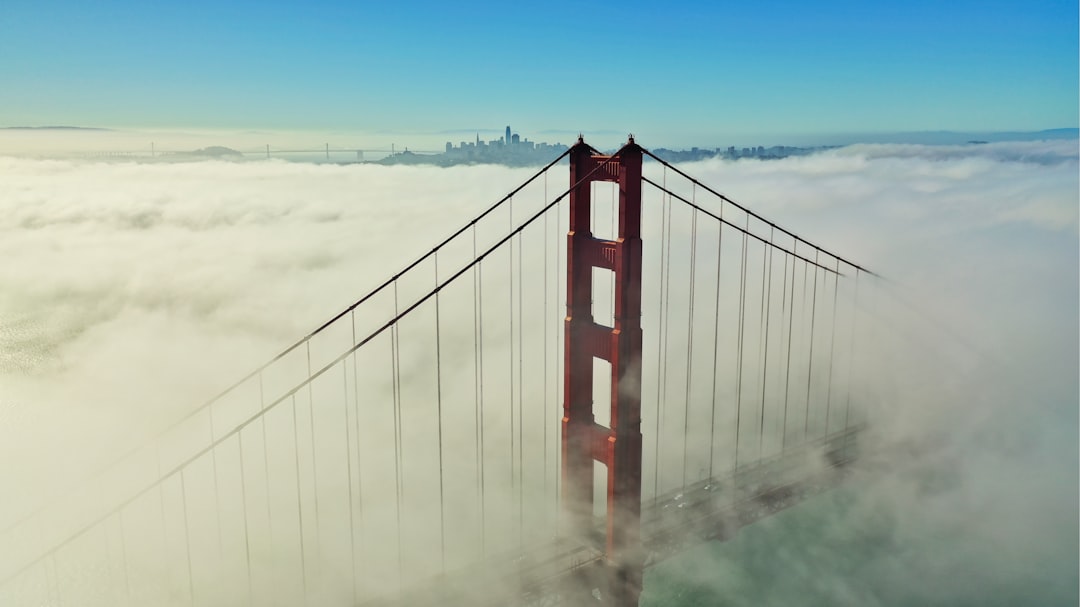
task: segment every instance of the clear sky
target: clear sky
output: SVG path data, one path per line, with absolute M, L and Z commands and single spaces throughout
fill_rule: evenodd
M 568 139 L 566 132 L 637 134 L 651 141 L 700 138 L 702 145 L 737 134 L 800 134 L 936 130 L 991 131 L 1075 127 L 1078 123 L 1078 8 L 1076 0 L 817 0 L 813 1 L 484 3 L 419 1 L 145 0 L 4 0 L 0 16 L 0 126 L 27 125 L 323 130 L 429 133 L 436 139 L 466 139 L 477 129 L 499 130 L 507 124 L 535 139 Z

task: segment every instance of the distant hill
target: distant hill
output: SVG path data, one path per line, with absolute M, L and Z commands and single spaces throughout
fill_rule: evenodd
M 1058 128 L 1037 131 L 968 132 L 964 131 L 923 131 L 883 133 L 856 133 L 814 136 L 803 136 L 803 138 L 812 139 L 820 145 L 846 145 L 860 143 L 902 144 L 945 145 L 963 144 L 975 141 L 985 143 L 1019 141 L 1080 139 L 1080 128 Z
M 212 146 L 203 148 L 187 153 L 191 155 L 214 157 L 236 156 L 238 157 L 243 155 L 241 152 L 224 146 Z
M 1075 138 L 1080 138 L 1080 128 L 1059 128 L 1057 129 L 1050 129 L 1036 132 L 1036 134 L 1040 134 L 1044 135 L 1048 138 L 1055 139 L 1062 138 L 1066 139 Z

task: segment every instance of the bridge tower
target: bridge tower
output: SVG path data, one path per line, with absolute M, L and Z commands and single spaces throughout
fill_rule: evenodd
M 640 421 L 642 336 L 641 321 L 642 242 L 640 237 L 642 150 L 630 136 L 628 144 L 612 156 L 599 155 L 580 138 L 570 152 L 570 218 L 567 248 L 567 314 L 565 320 L 565 367 L 562 430 L 562 505 L 568 534 L 585 542 L 595 542 L 593 510 L 594 460 L 607 467 L 606 519 L 600 547 L 607 556 L 598 583 L 603 603 L 621 606 L 637 606 L 641 589 L 644 558 L 640 536 L 642 438 Z M 619 190 L 618 233 L 613 241 L 594 238 L 591 224 L 591 183 L 597 181 L 616 182 Z M 594 322 L 592 306 L 593 268 L 608 270 L 614 273 L 614 327 L 603 326 Z M 594 380 L 610 384 L 610 428 L 596 423 L 592 401 Z M 610 362 L 611 377 L 593 378 L 593 357 Z M 590 581 L 589 590 L 598 586 Z

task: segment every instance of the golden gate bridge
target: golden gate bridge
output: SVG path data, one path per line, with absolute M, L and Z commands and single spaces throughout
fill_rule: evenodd
M 875 273 L 770 221 L 638 146 L 632 138 L 613 154 L 602 154 L 582 140 L 407 267 L 270 360 L 65 497 L 0 531 L 0 603 L 14 605 L 390 605 L 638 604 L 645 569 L 697 542 L 728 539 L 743 527 L 836 484 L 857 456 L 870 348 Z M 549 176 L 566 179 L 568 159 L 569 187 L 552 187 Z

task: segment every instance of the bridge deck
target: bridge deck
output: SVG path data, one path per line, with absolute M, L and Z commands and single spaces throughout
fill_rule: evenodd
M 842 479 L 846 465 L 855 459 L 855 441 L 858 427 L 852 427 L 738 468 L 735 472 L 701 481 L 663 495 L 642 506 L 642 542 L 647 555 L 646 568 L 691 546 L 706 541 L 731 539 L 740 528 L 769 515 L 793 506 L 805 498 L 830 488 Z M 606 564 L 603 548 L 603 528 L 598 526 L 592 538 L 583 541 L 562 537 L 533 547 L 521 553 L 499 555 L 433 580 L 395 597 L 384 597 L 363 605 L 456 605 L 561 604 L 572 594 L 593 593 L 595 576 Z

